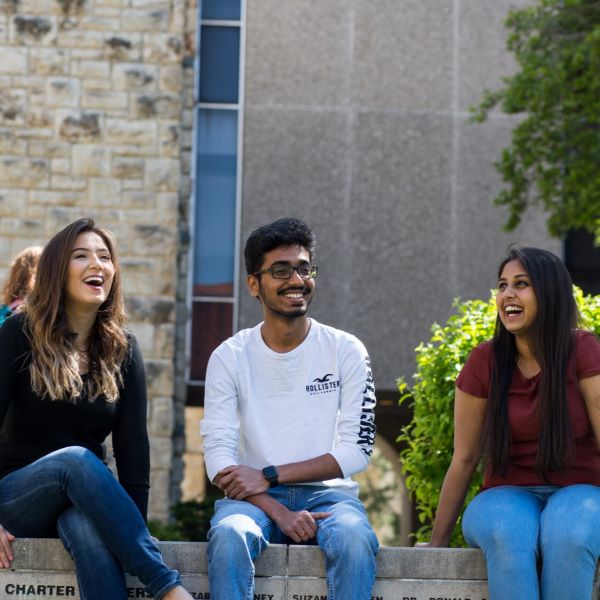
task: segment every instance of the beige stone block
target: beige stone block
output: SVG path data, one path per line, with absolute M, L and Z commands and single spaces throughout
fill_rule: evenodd
M 24 140 L 16 139 L 14 130 L 10 129 L 0 129 L 0 154 L 23 155 L 27 153 L 27 144 Z
M 102 48 L 73 48 L 69 50 L 69 54 L 72 61 L 82 61 L 80 60 L 96 61 L 105 60 L 104 52 Z
M 47 187 L 50 173 L 50 168 L 49 161 L 44 158 L 31 158 L 23 157 L 5 156 L 0 158 L 0 185 L 3 186 L 26 188 Z
M 157 289 L 155 260 L 136 258 L 124 258 L 121 262 L 123 275 L 122 280 L 125 295 L 141 295 L 143 296 L 158 293 Z M 122 237 L 125 241 L 125 236 Z
M 142 145 L 155 144 L 157 140 L 157 134 L 158 128 L 156 122 L 109 118 L 106 121 L 106 126 L 105 137 L 107 142 L 113 144 L 138 144 Z
M 40 190 L 33 190 L 29 192 L 29 202 L 32 204 L 47 205 L 70 206 L 74 207 L 83 205 L 85 202 L 85 194 L 81 192 Z
M 171 227 L 175 227 L 178 221 L 178 213 L 179 197 L 177 193 L 161 193 L 155 195 L 156 210 L 161 216 L 161 222 L 166 225 L 170 225 Z
M 70 30 L 60 30 L 57 37 L 57 46 L 65 48 L 95 48 L 100 49 L 104 47 L 104 31 L 96 31 L 84 30 L 75 28 Z
M 134 115 L 141 118 L 178 119 L 181 111 L 181 99 L 179 95 L 167 94 L 138 94 L 134 93 L 132 98 Z
M 8 16 L 0 14 L 0 44 L 5 44 L 8 40 Z M 1 3 L 0 6 L 1 8 Z
M 26 216 L 27 202 L 27 194 L 25 190 L 17 189 L 9 189 L 5 188 L 0 190 L 0 217 L 18 217 L 22 218 Z
M 57 34 L 57 21 L 56 17 L 40 16 L 32 16 L 20 14 L 11 16 L 9 26 L 9 38 L 11 42 L 27 46 L 38 45 L 51 45 L 55 42 Z
M 167 31 L 169 24 L 169 10 L 167 8 L 162 10 L 146 10 L 126 9 L 122 11 L 122 17 L 121 30 L 127 32 L 127 31 L 144 32 L 158 32 Z
M 35 75 L 66 75 L 68 70 L 68 63 L 66 51 L 56 48 L 34 48 L 30 48 L 29 59 L 29 72 Z
M 111 74 L 111 66 L 109 62 L 97 60 L 79 60 L 75 61 L 72 61 L 72 65 L 71 74 L 75 76 L 81 77 L 84 79 L 108 79 Z
M 160 10 L 169 10 L 172 4 L 172 0 L 131 0 L 130 4 L 133 8 L 137 9 Z
M 52 159 L 50 165 L 51 163 L 51 170 L 52 174 L 58 174 L 65 175 L 69 173 L 70 169 L 70 160 L 66 159 Z
M 72 148 L 72 160 L 73 174 L 81 176 L 107 176 L 110 172 L 110 151 L 103 145 L 74 144 Z
M 108 91 L 112 90 L 112 85 L 110 79 L 84 79 L 82 82 L 82 90 L 85 92 Z
M 28 144 L 28 154 L 32 157 L 63 158 L 70 158 L 71 154 L 71 147 L 69 144 L 54 142 L 49 142 L 33 141 Z
M 118 30 L 120 26 L 120 15 L 117 11 L 113 16 L 107 15 L 100 15 L 95 11 L 95 15 L 84 17 L 78 20 L 77 27 L 83 30 L 98 31 L 105 31 Z
M 61 12 L 59 3 L 54 0 L 19 0 L 18 3 L 14 0 L 4 0 L 8 6 L 12 5 L 14 7 L 16 3 L 21 14 L 30 14 L 34 15 L 39 14 L 60 14 Z
M 179 170 L 180 164 L 178 160 L 166 159 L 147 159 L 145 166 L 145 175 L 144 179 L 146 189 L 152 190 L 169 191 L 174 191 L 178 189 L 180 175 Z
M 161 33 L 151 35 L 148 34 L 144 35 L 144 61 L 154 63 L 175 63 L 180 64 L 183 56 L 184 48 L 183 38 L 179 35 Z
M 41 238 L 44 234 L 44 224 L 42 220 L 13 218 L 5 218 L 0 221 L 0 233 L 4 235 L 9 234 L 7 235 L 26 237 L 34 237 Z
M 34 128 L 50 128 L 53 124 L 53 114 L 52 112 L 41 107 L 35 107 L 28 111 L 26 115 L 26 123 L 27 127 Z
M 106 33 L 104 43 L 104 53 L 105 57 L 112 61 L 123 61 L 132 62 L 141 60 L 142 56 L 142 34 L 130 32 L 124 33 L 120 32 L 118 33 Z
M 156 150 L 155 146 L 151 145 L 144 145 L 140 146 L 136 145 L 119 145 L 117 146 L 113 146 L 112 149 L 113 156 L 143 157 L 150 157 L 156 155 Z
M 28 140 L 50 140 L 53 136 L 53 130 L 49 128 L 28 128 L 19 129 L 15 130 L 15 134 L 19 139 Z
M 186 5 L 184 0 L 173 0 L 171 8 L 171 14 L 169 31 L 176 32 L 183 31 L 186 25 L 186 19 L 185 21 L 186 13 Z
M 157 326 L 155 338 L 155 348 L 154 350 L 157 356 L 173 356 L 175 351 L 175 328 L 169 324 L 165 324 L 158 327 Z
M 159 88 L 161 91 L 172 92 L 179 92 L 183 86 L 183 72 L 181 66 L 176 64 L 170 64 L 161 67 L 159 75 Z
M 144 163 L 143 159 L 126 157 L 114 157 L 112 163 L 112 176 L 124 179 L 136 179 L 141 180 L 144 172 Z
M 157 397 L 152 400 L 150 415 L 149 429 L 152 435 L 167 437 L 171 436 L 173 432 L 174 422 L 174 411 L 172 398 L 168 397 Z
M 143 179 L 123 179 L 123 191 L 139 190 L 143 190 Z
M 103 7 L 121 9 L 129 6 L 129 0 L 96 0 L 95 5 L 97 10 L 101 10 Z
M 80 91 L 81 85 L 79 80 L 74 78 L 51 78 L 47 81 L 46 88 L 46 105 L 50 107 L 75 107 L 79 105 L 80 97 Z
M 141 351 L 145 358 L 151 357 L 153 353 L 154 344 L 155 328 L 152 324 L 132 321 L 128 321 L 128 327 L 132 330 L 136 337 Z
M 92 178 L 89 183 L 89 199 L 92 206 L 102 207 L 107 206 L 119 206 L 121 202 L 121 191 L 122 185 L 121 180 L 117 179 L 101 178 Z
M 56 123 L 56 128 L 60 137 L 72 142 L 94 141 L 100 139 L 102 122 L 100 114 L 95 112 L 86 112 L 58 110 L 55 115 Z
M 172 395 L 173 389 L 173 367 L 172 360 L 167 360 L 151 359 L 145 361 L 146 371 L 146 377 L 148 385 L 149 394 L 160 396 L 168 396 Z
M 165 470 L 170 468 L 172 460 L 173 443 L 170 437 L 158 437 L 155 435 L 150 436 L 150 459 L 153 469 Z
M 155 208 L 157 195 L 153 193 L 144 191 L 139 192 L 135 191 L 133 192 L 123 194 L 123 206 L 129 208 L 146 208 L 151 209 Z
M 179 127 L 177 123 L 167 123 L 165 124 L 161 123 L 160 128 L 160 153 L 161 157 L 177 158 L 180 153 Z
M 157 67 L 153 65 L 149 65 L 141 63 L 118 63 L 113 66 L 112 82 L 115 90 L 138 90 L 151 91 L 156 89 L 157 85 Z
M 24 125 L 26 116 L 25 111 L 25 104 L 27 96 L 25 90 L 15 89 L 0 89 L 0 124 L 7 126 L 16 127 Z
M 128 98 L 126 92 L 98 91 L 84 91 L 82 95 L 81 104 L 83 108 L 92 108 L 101 109 L 109 111 L 114 110 L 123 110 L 127 108 L 128 104 Z
M 150 492 L 148 512 L 149 519 L 154 519 L 165 520 L 168 516 L 168 508 L 170 504 L 170 471 L 162 470 L 158 470 L 152 468 L 150 476 Z
M 0 53 L 0 73 L 11 73 L 20 74 L 28 71 L 28 48 L 4 47 Z
M 59 175 L 52 176 L 50 184 L 52 189 L 67 190 L 75 191 L 87 189 L 88 181 L 86 177 L 75 177 L 71 175 L 67 176 Z

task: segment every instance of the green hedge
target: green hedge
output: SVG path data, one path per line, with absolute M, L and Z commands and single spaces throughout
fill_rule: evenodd
M 454 383 L 471 350 L 480 343 L 492 337 L 496 316 L 495 301 L 493 296 L 489 302 L 474 300 L 454 303 L 455 312 L 443 327 L 436 324 L 431 327 L 432 337 L 428 342 L 420 344 L 415 350 L 417 368 L 411 388 L 403 378 L 398 379 L 398 386 L 401 393 L 400 403 L 410 403 L 413 410 L 413 419 L 402 431 L 398 439 L 404 447 L 400 455 L 407 486 L 415 502 L 420 526 L 416 534 L 417 541 L 425 541 L 429 539 L 443 479 L 452 457 L 453 441 L 453 419 Z M 575 287 L 574 291 L 582 320 L 581 327 L 591 330 L 600 336 L 600 296 L 585 296 Z M 467 496 L 468 503 L 480 488 L 483 470 L 480 466 L 475 474 Z M 460 526 L 461 515 L 451 540 L 452 546 L 466 546 Z

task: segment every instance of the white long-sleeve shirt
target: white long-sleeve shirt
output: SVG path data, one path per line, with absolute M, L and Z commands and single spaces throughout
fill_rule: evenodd
M 311 320 L 311 327 L 305 340 L 291 352 L 276 353 L 265 344 L 261 334 L 261 324 L 241 331 L 220 345 L 212 354 L 208 366 L 205 387 L 205 414 L 201 424 L 207 473 L 211 481 L 219 471 L 229 465 L 242 464 L 259 470 L 269 465 L 281 465 L 310 459 L 329 452 L 339 464 L 344 478 L 312 483 L 358 490 L 350 476 L 366 468 L 369 462 L 375 435 L 374 411 L 375 407 L 375 391 L 368 354 L 362 343 L 352 335 Z

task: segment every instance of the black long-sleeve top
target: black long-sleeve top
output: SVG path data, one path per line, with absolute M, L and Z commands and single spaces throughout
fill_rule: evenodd
M 127 356 L 122 366 L 123 382 L 117 402 L 107 402 L 103 395 L 89 403 L 85 390 L 76 401 L 43 399 L 32 391 L 30 373 L 31 347 L 25 331 L 24 315 L 14 315 L 0 327 L 0 478 L 56 450 L 70 446 L 81 446 L 88 449 L 101 459 L 105 460 L 104 440 L 112 432 L 114 454 L 119 480 L 146 520 L 149 489 L 149 446 L 146 417 L 147 409 L 146 385 L 143 361 L 135 336 L 128 333 L 129 346 Z

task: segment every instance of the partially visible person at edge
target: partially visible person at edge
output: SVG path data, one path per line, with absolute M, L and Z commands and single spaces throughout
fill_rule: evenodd
M 32 246 L 24 249 L 16 256 L 10 268 L 8 277 L 3 289 L 2 298 L 3 303 L 0 307 L 0 325 L 5 321 L 7 317 L 19 310 L 25 298 L 32 288 L 35 282 L 35 275 L 42 249 L 40 246 Z
M 0 534 L 0 565 L 9 569 L 13 556 L 10 543 L 17 537 L 59 537 L 74 560 L 81 600 L 124 600 L 128 597 L 124 570 L 138 577 L 155 599 L 186 600 L 192 597 L 181 587 L 178 573 L 166 566 L 145 525 L 149 486 L 149 446 L 146 425 L 146 385 L 142 358 L 135 337 L 123 327 L 125 317 L 121 289 L 121 278 L 114 237 L 106 230 L 97 228 L 91 219 L 78 219 L 50 239 L 41 256 L 35 284 L 22 312 L 9 318 L 0 329 Z M 111 432 L 119 482 L 105 465 L 102 443 Z
M 482 549 L 486 559 L 490 600 L 582 600 L 591 598 L 594 575 L 600 551 L 600 341 L 591 333 L 577 328 L 577 310 L 572 291 L 572 281 L 563 263 L 552 253 L 535 247 L 514 247 L 500 265 L 496 300 L 498 313 L 494 338 L 474 349 L 456 381 L 454 455 L 444 481 L 429 547 L 447 546 L 483 448 L 487 464 L 482 490 L 466 508 L 462 525 L 468 545 Z
M 314 295 L 317 268 L 313 263 L 315 236 L 304 222 L 287 217 L 256 229 L 248 238 L 245 249 L 248 290 L 261 304 L 264 321 L 253 328 L 242 330 L 219 346 L 210 358 L 206 375 L 205 416 L 201 426 L 208 477 L 225 492 L 225 498 L 217 501 L 208 537 L 208 566 L 210 591 L 212 600 L 252 600 L 254 596 L 254 560 L 270 542 L 316 544 L 324 551 L 329 600 L 370 599 L 375 575 L 375 556 L 379 545 L 350 476 L 368 467 L 375 435 L 374 413 L 375 398 L 369 358 L 364 346 L 356 337 L 308 318 L 307 312 Z

